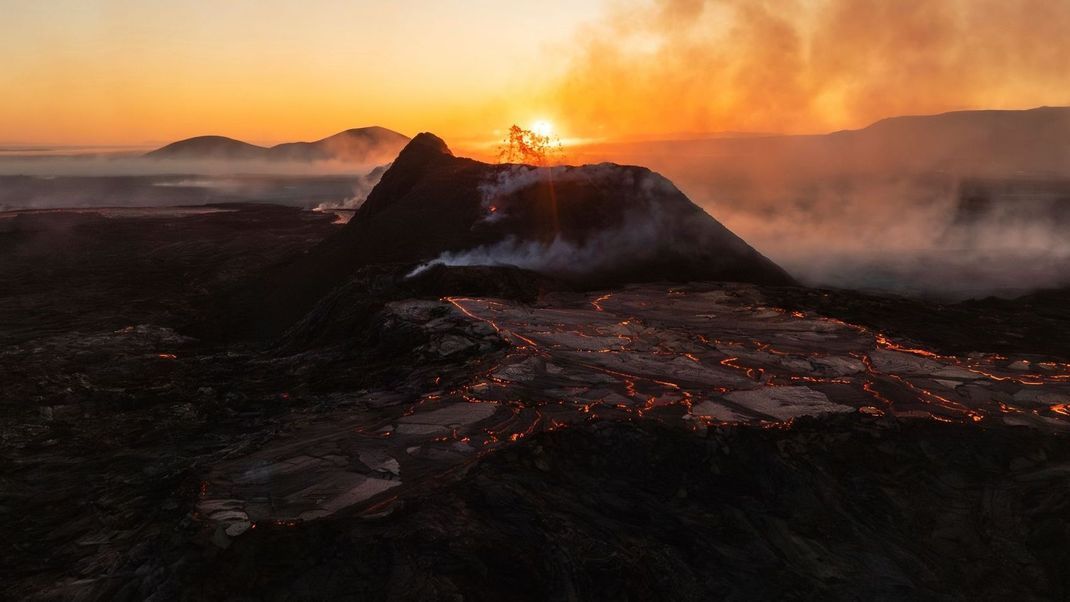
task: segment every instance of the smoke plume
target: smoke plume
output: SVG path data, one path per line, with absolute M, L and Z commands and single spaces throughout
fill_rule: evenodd
M 665 253 L 698 253 L 712 231 L 724 237 L 718 244 L 729 245 L 734 238 L 718 224 L 711 224 L 699 214 L 685 211 L 677 205 L 670 210 L 664 208 L 660 201 L 678 191 L 667 180 L 645 170 L 632 170 L 609 164 L 551 168 L 516 165 L 505 166 L 479 187 L 484 214 L 481 224 L 493 224 L 516 218 L 524 221 L 523 213 L 528 207 L 514 205 L 517 193 L 551 178 L 557 187 L 576 182 L 594 183 L 628 192 L 617 200 L 623 207 L 619 221 L 580 237 L 571 237 L 560 232 L 550 240 L 521 238 L 511 234 L 495 243 L 456 252 L 444 252 L 431 261 L 417 267 L 409 276 L 415 275 L 435 265 L 460 266 L 486 265 L 497 266 L 513 266 L 549 274 L 573 278 L 637 265 Z
M 316 206 L 316 211 L 345 210 L 356 210 L 362 205 L 371 191 L 379 181 L 385 171 L 389 168 L 390 164 L 377 167 L 366 174 L 355 178 L 352 184 L 354 193 L 350 196 L 340 200 L 323 202 Z
M 573 132 L 608 137 L 645 133 L 741 131 L 762 132 L 822 132 L 845 127 L 858 127 L 890 115 L 933 113 L 966 108 L 1024 108 L 1043 104 L 1070 105 L 1066 58 L 1070 53 L 1070 3 L 1060 0 L 916 0 L 821 0 L 814 2 L 783 0 L 625 0 L 615 3 L 608 19 L 587 28 L 568 51 L 572 60 L 550 98 Z

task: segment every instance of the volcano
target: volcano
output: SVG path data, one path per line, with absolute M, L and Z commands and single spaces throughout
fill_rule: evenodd
M 608 164 L 550 167 L 510 164 L 490 164 L 455 156 L 441 138 L 422 132 L 405 147 L 349 223 L 315 249 L 268 276 L 268 292 L 257 295 L 259 305 L 267 307 L 271 323 L 288 324 L 300 317 L 315 301 L 364 266 L 405 263 L 417 269 L 435 264 L 515 266 L 562 280 L 577 288 L 594 288 L 653 281 L 731 281 L 773 285 L 793 284 L 793 278 L 693 203 L 665 178 L 643 167 Z

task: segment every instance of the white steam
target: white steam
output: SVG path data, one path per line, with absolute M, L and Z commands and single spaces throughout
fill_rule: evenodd
M 619 224 L 601 230 L 579 242 L 570 241 L 559 235 L 549 241 L 523 240 L 512 234 L 495 243 L 457 252 L 444 252 L 434 259 L 415 268 L 408 276 L 415 276 L 436 265 L 455 266 L 512 266 L 545 273 L 570 276 L 588 274 L 644 261 L 668 249 L 677 249 L 694 244 L 693 226 L 703 227 L 690 218 L 666 213 L 655 200 L 655 195 L 676 192 L 672 185 L 662 177 L 646 172 L 638 172 L 639 181 L 634 180 L 637 172 L 611 164 L 597 164 L 581 168 L 569 167 L 545 168 L 520 165 L 511 165 L 498 172 L 493 179 L 480 186 L 484 216 L 482 222 L 494 222 L 509 216 L 508 197 L 549 177 L 558 184 L 580 181 L 603 181 L 626 190 L 636 191 Z
M 482 198 L 481 206 L 485 213 L 482 221 L 490 223 L 498 221 L 506 216 L 504 209 L 501 205 L 501 199 L 527 187 L 535 184 L 539 181 L 553 176 L 551 168 L 541 168 L 525 165 L 510 165 L 497 173 L 494 178 L 480 185 L 479 190 Z
M 322 160 L 304 161 L 244 159 L 240 160 L 202 159 L 153 159 L 137 155 L 113 153 L 111 154 L 52 156 L 0 156 L 0 175 L 49 176 L 92 176 L 97 177 L 116 176 L 189 175 L 224 176 L 241 175 L 287 176 L 342 175 L 367 172 L 375 167 L 379 162 L 360 163 L 341 160 Z
M 336 201 L 329 201 L 320 203 L 314 210 L 318 211 L 345 210 L 356 211 L 366 200 L 371 191 L 377 185 L 385 171 L 389 168 L 389 164 L 386 165 L 378 167 L 366 174 L 357 178 L 353 184 L 353 194 L 346 198 Z
M 640 261 L 654 255 L 665 233 L 663 220 L 654 215 L 632 214 L 621 226 L 604 230 L 579 245 L 557 236 L 551 242 L 527 241 L 510 236 L 497 243 L 455 253 L 445 252 L 433 260 L 417 267 L 408 276 L 415 276 L 436 265 L 455 266 L 512 266 L 544 273 L 577 275 L 614 267 L 628 261 Z

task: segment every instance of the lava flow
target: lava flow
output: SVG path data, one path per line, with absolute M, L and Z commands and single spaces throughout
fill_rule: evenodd
M 352 416 L 301 437 L 307 444 L 288 461 L 285 450 L 271 448 L 218 467 L 201 505 L 201 515 L 228 517 L 225 521 L 310 520 L 352 505 L 380 508 L 385 501 L 451 477 L 476 460 L 541 432 L 602 420 L 652 420 L 690 432 L 730 425 L 788 429 L 799 416 L 854 412 L 871 420 L 888 416 L 967 425 L 994 419 L 1055 431 L 1070 431 L 1070 389 L 1064 364 L 1050 362 L 1038 367 L 1046 377 L 1004 375 L 1022 362 L 1009 357 L 958 358 L 899 343 L 884 334 L 838 320 L 769 307 L 756 288 L 745 285 L 709 285 L 705 288 L 635 287 L 609 294 L 564 296 L 551 308 L 480 298 L 446 297 L 439 304 L 449 309 L 447 318 L 433 318 L 427 302 L 405 302 L 392 307 L 398 318 L 428 333 L 427 353 L 470 358 L 440 366 L 409 394 L 387 391 L 374 394 L 376 412 Z M 323 485 L 319 503 L 309 510 L 307 477 L 296 480 L 290 495 L 278 475 L 266 480 L 243 475 L 264 462 L 274 467 L 264 475 L 315 474 Z M 359 459 L 357 471 L 323 459 L 341 455 Z M 266 496 L 273 500 L 270 512 L 242 501 Z M 317 441 L 322 450 L 309 450 L 308 440 Z

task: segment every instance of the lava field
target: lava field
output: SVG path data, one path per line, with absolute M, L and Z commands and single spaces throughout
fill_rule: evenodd
M 315 247 L 340 229 L 329 216 L 280 207 L 235 205 L 211 211 L 114 214 L 53 212 L 17 218 L 0 235 L 5 254 L 0 310 L 5 319 L 1 368 L 3 567 L 8 596 L 24 599 L 591 599 L 827 597 L 966 599 L 979 595 L 1050 599 L 1067 595 L 1070 354 L 1061 353 L 1060 303 L 1043 298 L 946 305 L 853 293 L 739 283 L 646 283 L 590 291 L 509 268 L 439 268 L 407 280 L 411 266 L 365 268 L 275 340 L 241 339 L 220 329 L 210 311 L 252 275 Z M 1016 335 L 1022 328 L 1047 332 L 1036 340 Z

